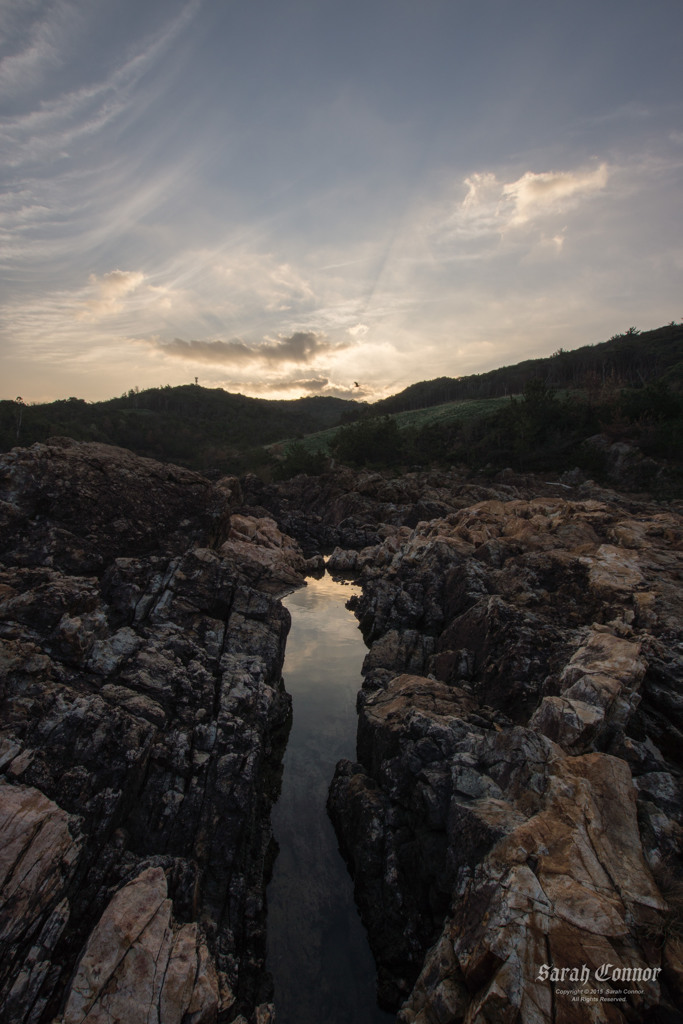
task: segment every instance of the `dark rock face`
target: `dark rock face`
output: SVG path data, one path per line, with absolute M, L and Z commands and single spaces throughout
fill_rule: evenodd
M 57 440 L 0 459 L 0 888 L 0 1015 L 11 1024 L 149 1024 L 273 1024 L 274 1012 L 264 968 L 264 887 L 271 855 L 269 823 L 290 711 L 280 674 L 289 621 L 276 596 L 320 568 L 320 552 L 336 546 L 328 565 L 360 580 L 364 591 L 354 607 L 369 645 L 359 705 L 357 762 L 340 762 L 330 790 L 329 807 L 378 963 L 380 997 L 403 1024 L 570 1024 L 675 1019 L 683 1007 L 683 938 L 680 927 L 683 868 L 683 512 L 582 484 L 575 488 L 504 474 L 493 484 L 467 483 L 455 473 L 408 474 L 400 479 L 347 471 L 275 485 L 229 479 L 217 483 L 104 446 Z M 569 1002 L 540 972 L 541 965 L 570 969 L 586 964 L 591 985 L 600 965 L 628 968 L 638 982 L 620 1003 Z M 624 987 L 618 977 L 603 984 L 608 993 Z
M 683 964 L 680 934 L 683 820 L 682 754 L 683 695 L 683 519 L 681 512 L 584 486 L 570 499 L 565 488 L 517 481 L 512 499 L 509 476 L 501 496 L 462 505 L 462 493 L 452 494 L 449 514 L 416 524 L 383 525 L 378 544 L 333 553 L 330 564 L 362 581 L 363 591 L 355 610 L 371 647 L 365 662 L 363 689 L 359 696 L 358 763 L 340 762 L 330 791 L 329 810 L 355 880 L 356 893 L 378 962 L 380 996 L 404 1024 L 634 1020 L 683 1008 Z M 603 963 L 630 968 L 642 982 L 620 1003 L 571 1002 L 538 974 L 541 965 L 589 967 L 591 979 Z M 617 975 L 608 992 L 623 987 Z
M 602 459 L 605 473 L 610 482 L 617 487 L 632 490 L 648 490 L 658 482 L 664 482 L 666 478 L 666 468 L 652 458 L 646 457 L 636 445 L 624 442 L 614 442 L 604 435 L 595 435 L 584 442 L 586 448 Z
M 3 558 L 16 565 L 49 565 L 82 575 L 100 574 L 116 555 L 124 552 L 128 557 L 161 549 L 169 553 L 185 550 L 192 531 L 196 537 L 207 535 L 211 520 L 211 484 L 197 474 L 181 468 L 131 456 L 126 450 L 93 443 L 86 445 L 64 438 L 27 449 L 15 449 L 3 457 L 0 469 L 0 511 L 3 523 L 1 546 Z
M 243 483 L 243 498 L 247 507 L 265 510 L 276 520 L 281 530 L 297 540 L 307 555 L 331 550 L 336 546 L 357 550 L 380 543 L 394 528 L 404 526 L 414 528 L 420 521 L 437 517 L 487 498 L 499 497 L 502 490 L 514 495 L 514 488 L 501 485 L 496 489 L 465 481 L 455 472 L 409 473 L 398 479 L 388 479 L 380 473 L 340 469 L 322 476 L 313 478 L 300 476 L 281 484 L 269 485 L 250 475 Z
M 122 1020 L 194 1023 L 271 1019 L 264 965 L 264 889 L 271 855 L 269 817 L 291 710 L 280 676 L 290 618 L 274 595 L 302 579 L 304 557 L 270 520 L 233 515 L 241 496 L 235 480 L 211 485 L 199 475 L 101 446 L 58 441 L 7 454 L 1 461 L 0 672 L 0 813 L 4 843 L 0 859 L 0 1017 L 12 1024 Z

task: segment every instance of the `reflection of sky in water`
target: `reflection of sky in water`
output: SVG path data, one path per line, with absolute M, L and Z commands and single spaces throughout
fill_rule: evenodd
M 293 616 L 283 672 L 286 687 L 293 697 L 293 722 L 284 763 L 282 792 L 273 814 L 273 827 L 280 849 L 269 888 L 268 967 L 274 978 L 278 1024 L 377 1024 L 394 1019 L 375 1008 L 374 964 L 353 899 L 352 883 L 338 850 L 336 838 L 326 813 L 327 790 L 339 758 L 355 758 L 356 719 L 355 700 L 361 681 L 361 667 L 366 651 L 355 617 L 344 605 L 359 588 L 338 584 L 327 575 L 288 596 L 284 602 Z

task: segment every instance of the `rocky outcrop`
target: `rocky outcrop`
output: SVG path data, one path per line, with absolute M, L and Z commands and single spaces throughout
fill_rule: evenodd
M 652 491 L 659 484 L 667 484 L 667 467 L 653 459 L 645 456 L 637 445 L 622 441 L 616 442 L 605 436 L 599 434 L 586 439 L 582 445 L 591 454 L 592 458 L 600 461 L 602 471 L 611 484 L 622 489 L 634 491 Z
M 264 971 L 265 927 L 264 889 L 272 854 L 269 818 L 291 711 L 280 675 L 289 617 L 275 596 L 301 580 L 306 567 L 300 550 L 268 519 L 237 514 L 242 492 L 235 480 L 210 483 L 195 473 L 136 457 L 122 450 L 59 440 L 10 453 L 0 460 L 0 768 L 0 810 L 3 846 L 0 858 L 0 1017 L 9 1024 L 30 1024 L 160 1020 L 169 1024 L 267 1020 L 271 1015 L 269 983 Z
M 275 592 L 281 592 L 285 589 L 299 586 L 303 576 L 324 573 L 324 559 L 319 555 L 305 560 L 296 541 L 280 531 L 273 520 L 267 516 L 256 517 L 238 514 L 232 514 L 226 538 L 219 548 L 222 557 L 230 559 L 238 565 L 241 572 L 265 589 Z
M 212 515 L 219 513 L 219 505 L 212 506 L 212 488 L 206 479 L 188 470 L 137 457 L 128 451 L 99 444 L 82 444 L 63 437 L 26 449 L 15 449 L 3 457 L 0 466 L 0 493 L 3 533 L 0 545 L 13 564 L 58 566 L 68 572 L 99 575 L 112 559 L 125 550 L 126 555 L 148 554 L 160 549 L 169 552 L 183 551 L 193 537 L 205 536 L 211 527 Z
M 416 524 L 386 524 L 374 544 L 336 550 L 330 560 L 339 572 L 352 572 L 364 587 L 355 609 L 370 646 L 359 701 L 358 762 L 340 762 L 331 788 L 329 806 L 379 965 L 379 994 L 385 1006 L 398 1009 L 401 1024 L 465 1024 L 613 1021 L 678 1020 L 683 1007 L 681 940 L 683 687 L 683 518 L 676 507 L 663 509 L 635 498 L 581 488 L 572 498 L 561 485 L 540 485 L 536 497 L 517 480 L 516 493 L 456 507 L 463 495 L 452 495 L 453 512 Z
M 299 476 L 280 484 L 266 484 L 255 476 L 248 476 L 243 483 L 244 509 L 256 515 L 266 512 L 276 520 L 280 529 L 297 540 L 307 556 L 330 550 L 337 546 L 344 550 L 376 546 L 397 528 L 404 526 L 412 529 L 421 521 L 434 519 L 487 498 L 497 498 L 504 494 L 513 497 L 517 492 L 515 487 L 501 482 L 494 487 L 471 481 L 455 470 L 443 471 L 411 472 L 397 478 L 366 470 L 355 471 L 341 467 L 320 477 Z
M 264 886 L 273 852 L 268 822 L 291 712 L 280 674 L 289 619 L 277 596 L 321 567 L 320 552 L 334 549 L 329 566 L 363 583 L 354 607 L 369 646 L 360 692 L 357 760 L 339 763 L 328 803 L 377 960 L 380 997 L 403 1024 L 573 1024 L 678 1019 L 683 1011 L 682 859 L 683 825 L 683 512 L 577 482 L 543 482 L 505 472 L 495 481 L 467 482 L 456 471 L 407 474 L 400 479 L 343 471 L 279 485 L 229 478 L 216 482 L 115 449 L 57 439 L 0 459 L 0 887 L 0 1015 L 11 1024 L 93 1024 L 118 1020 L 187 1024 L 274 1024 L 275 1013 L 264 965 Z

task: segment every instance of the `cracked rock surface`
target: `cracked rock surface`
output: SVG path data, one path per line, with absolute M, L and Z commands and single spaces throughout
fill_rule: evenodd
M 501 474 L 497 481 L 469 482 L 454 472 L 408 473 L 397 479 L 346 470 L 271 486 L 252 478 L 216 482 L 100 445 L 56 439 L 0 459 L 0 1017 L 12 1024 L 273 1024 L 276 1015 L 264 966 L 264 889 L 272 851 L 269 821 L 291 709 L 280 676 L 289 619 L 276 597 L 320 567 L 320 552 L 334 548 L 329 567 L 363 585 L 354 607 L 368 645 L 359 700 L 357 760 L 338 764 L 328 803 L 377 961 L 380 998 L 402 1024 L 608 1024 L 679 1020 L 683 1007 L 683 513 L 640 496 Z M 632 973 L 602 980 L 609 1002 L 572 1001 L 540 968 L 586 968 L 593 977 L 566 987 L 587 991 L 603 964 Z
M 237 514 L 242 495 L 237 480 L 211 482 L 189 471 L 139 458 L 121 449 L 56 439 L 29 449 L 16 449 L 0 459 L 0 829 L 0 1018 L 8 1024 L 62 1024 L 265 1022 L 273 1017 L 266 971 L 264 890 L 271 856 L 270 808 L 278 790 L 280 763 L 289 723 L 290 703 L 280 678 L 289 618 L 276 596 L 302 580 L 306 560 L 269 517 Z
M 336 546 L 328 565 L 363 584 L 355 609 L 369 646 L 359 704 L 357 761 L 339 763 L 328 803 L 378 964 L 380 999 L 405 1024 L 583 1024 L 589 1022 L 680 1021 L 683 1008 L 683 786 L 683 519 L 681 505 L 658 505 L 643 496 L 519 477 L 508 471 L 483 484 L 436 471 L 392 479 L 370 472 L 331 475 L 318 483 L 300 477 L 276 489 L 247 483 L 247 491 L 312 552 L 318 542 Z M 563 986 L 540 972 L 542 965 L 566 971 L 585 965 L 591 980 Z M 589 1000 L 604 964 L 604 1001 Z M 301 508 L 312 511 L 309 529 Z

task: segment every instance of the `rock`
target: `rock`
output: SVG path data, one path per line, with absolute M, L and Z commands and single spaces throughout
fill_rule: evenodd
M 5 874 L 0 931 L 0 1014 L 12 1024 L 48 1024 L 60 1013 L 69 1021 L 161 1019 L 166 1024 L 209 1024 L 243 1012 L 252 1022 L 269 984 L 265 971 L 265 893 L 271 837 L 269 819 L 291 708 L 280 677 L 289 617 L 272 592 L 303 583 L 304 558 L 272 522 L 235 517 L 234 509 L 241 496 L 235 482 L 213 486 L 201 476 L 102 446 L 60 441 L 13 452 L 0 459 L 0 482 L 8 531 L 3 534 L 0 572 L 0 700 L 2 713 L 0 815 L 6 815 Z
M 255 1024 L 275 1024 L 276 1018 L 275 1007 L 273 1003 L 261 1003 L 256 1009 L 255 1020 Z
M 628 595 L 644 586 L 644 577 L 638 566 L 636 552 L 613 545 L 601 544 L 593 556 L 585 557 L 585 561 L 589 568 L 589 584 L 599 593 L 604 590 L 609 596 L 613 593 Z
M 167 1024 L 181 1024 L 188 1012 L 200 1020 L 215 1019 L 218 997 L 215 975 L 207 974 L 207 953 L 205 944 L 201 946 L 204 970 L 199 971 L 200 954 L 196 924 L 176 925 L 172 913 L 172 901 L 167 898 L 166 879 L 162 868 L 148 868 L 116 893 L 89 938 L 67 992 L 62 1024 L 80 1024 L 85 1021 L 95 1024 L 117 1019 L 144 1024 L 153 1016 Z
M 642 1019 L 682 1000 L 675 943 L 665 943 L 671 913 L 649 869 L 683 878 L 680 792 L 683 709 L 683 604 L 675 583 L 681 573 L 681 515 L 605 493 L 575 501 L 554 495 L 487 498 L 457 507 L 437 520 L 417 523 L 408 536 L 356 552 L 336 552 L 335 565 L 346 559 L 364 588 L 355 610 L 370 646 L 359 704 L 358 763 L 341 762 L 330 790 L 329 807 L 378 964 L 378 993 L 404 1024 L 582 1021 Z M 542 965 L 626 965 L 643 980 L 622 1004 L 562 1000 L 538 974 Z
M 603 435 L 596 435 L 585 440 L 584 445 L 602 456 L 605 471 L 610 482 L 619 487 L 629 490 L 646 490 L 652 487 L 657 477 L 662 475 L 662 468 L 655 460 L 645 457 L 637 446 L 624 442 L 613 442 Z
M 196 536 L 209 530 L 214 517 L 211 483 L 195 472 L 137 457 L 127 450 L 94 443 L 75 442 L 67 438 L 54 438 L 43 444 L 36 444 L 28 449 L 16 448 L 1 458 L 0 469 L 0 519 L 2 523 L 0 553 L 6 562 L 17 565 L 49 565 L 76 574 L 100 573 L 116 554 L 138 555 L 163 550 L 182 550 L 191 542 L 190 528 Z
M 329 557 L 327 563 L 330 573 L 343 576 L 352 575 L 357 572 L 360 564 L 360 557 L 359 552 L 352 550 L 346 551 L 337 546 Z M 372 561 L 371 556 L 368 561 Z
M 272 592 L 280 592 L 299 585 L 308 568 L 302 552 L 296 541 L 281 532 L 273 519 L 266 517 L 256 517 L 235 514 L 231 516 L 227 539 L 220 546 L 220 554 L 225 558 L 233 560 L 239 564 L 242 572 L 247 572 L 251 581 Z
M 204 941 L 200 941 L 198 949 L 198 966 L 191 997 L 186 1012 L 185 1024 L 215 1024 L 219 1007 L 223 1004 L 229 1007 L 229 1000 L 221 1000 L 217 976 L 213 960 Z
M 601 631 L 593 631 L 583 646 L 576 651 L 560 675 L 562 697 L 545 697 L 530 721 L 530 725 L 569 749 L 576 751 L 600 745 L 609 729 L 612 737 L 616 730 L 623 730 L 639 701 L 637 693 L 646 671 L 646 663 L 640 658 L 640 645 Z
M 510 738 L 496 732 L 492 722 L 481 715 L 476 701 L 462 690 L 422 677 L 402 675 L 365 702 L 360 713 L 358 750 L 363 764 L 341 763 L 330 791 L 330 812 L 345 853 L 355 871 L 356 893 L 378 962 L 381 1000 L 387 1005 L 396 1005 L 412 987 L 429 944 L 435 940 L 456 880 L 471 869 L 494 843 L 523 820 L 514 805 L 505 804 L 502 783 L 520 795 L 537 784 L 554 749 L 549 742 L 521 729 Z
M 551 739 L 574 751 L 589 748 L 594 742 L 604 719 L 604 714 L 601 709 L 587 702 L 563 697 L 545 697 L 541 705 L 530 721 L 531 726 Z
M 0 936 L 3 952 L 2 962 L 5 969 L 17 941 L 22 934 L 34 934 L 46 906 L 61 899 L 76 865 L 81 845 L 79 822 L 34 788 L 22 785 L 13 786 L 0 779 L 0 830 L 4 836 L 0 855 L 1 916 Z
M 498 843 L 477 870 L 450 925 L 460 971 L 471 989 L 476 988 L 474 1019 L 487 1019 L 487 1005 L 505 997 L 524 1020 L 550 1020 L 552 995 L 549 985 L 538 977 L 538 965 L 548 962 L 560 968 L 586 963 L 592 974 L 604 963 L 626 963 L 643 971 L 653 967 L 653 951 L 647 938 L 666 907 L 643 861 L 629 772 L 620 760 L 599 754 L 559 761 L 540 811 Z M 629 998 L 638 1013 L 659 1000 L 660 988 L 650 973 L 650 980 L 638 986 L 645 994 Z M 576 1020 L 593 1020 L 589 1004 Z M 510 954 L 516 954 L 516 962 L 510 975 Z M 619 863 L 619 874 L 610 874 L 610 866 Z
M 56 440 L 0 458 L 0 769 L 0 806 L 9 830 L 1 920 L 0 1011 L 11 1024 L 50 1024 L 57 1020 L 161 1019 L 166 1024 L 265 1024 L 276 1016 L 265 971 L 265 885 L 272 853 L 269 820 L 291 710 L 280 677 L 289 620 L 276 597 L 321 568 L 323 550 L 335 572 L 352 575 L 363 587 L 354 607 L 369 647 L 360 697 L 357 760 L 338 764 L 328 804 L 376 958 L 380 999 L 405 1024 L 476 1024 L 647 1020 L 683 1006 L 679 887 L 683 878 L 681 793 L 683 734 L 683 521 L 681 510 L 580 482 L 555 483 L 505 472 L 493 481 L 470 481 L 456 470 L 388 475 L 343 470 L 271 485 L 251 477 L 217 482 L 102 446 Z M 624 1003 L 570 1002 L 541 971 L 542 965 L 595 970 L 605 962 L 639 975 Z M 623 451 L 608 453 L 622 463 L 647 473 L 647 465 Z M 623 980 L 614 976 L 604 983 L 610 994 Z

